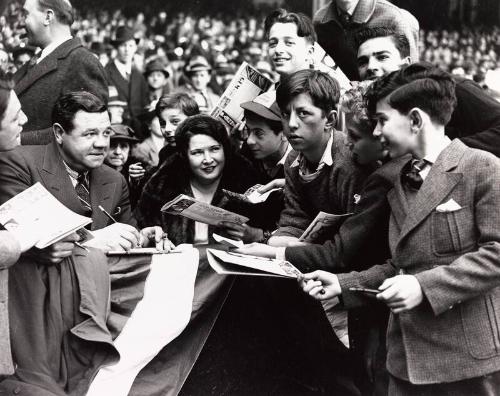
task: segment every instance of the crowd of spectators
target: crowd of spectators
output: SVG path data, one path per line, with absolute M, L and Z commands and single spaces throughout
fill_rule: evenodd
M 132 13 L 118 9 L 114 11 L 80 10 L 72 27 L 77 37 L 100 58 L 104 65 L 113 55 L 114 48 L 109 44 L 116 26 L 127 25 L 135 31 L 137 37 L 141 39 L 135 61 L 139 70 L 144 70 L 147 62 L 155 57 L 165 61 L 170 72 L 170 84 L 175 87 L 182 82 L 182 72 L 185 61 L 194 55 L 204 55 L 215 69 L 211 85 L 219 95 L 242 61 L 247 61 L 270 76 L 275 77 L 267 58 L 267 42 L 264 38 L 263 21 L 266 10 L 256 11 L 252 15 L 236 18 L 230 15 L 207 16 L 199 18 L 187 13 L 180 13 L 173 15 L 161 10 L 147 17 L 143 12 Z M 487 86 L 486 77 L 489 72 L 500 68 L 500 29 L 496 27 L 464 27 L 460 30 L 421 30 L 419 47 L 421 59 L 438 65 L 445 70 L 473 79 L 482 85 Z M 4 15 L 0 17 L 0 44 L 6 52 L 0 52 L 0 65 L 5 70 L 15 71 L 16 67 L 14 56 L 23 44 L 23 29 L 20 23 L 22 2 L 17 0 L 10 3 Z

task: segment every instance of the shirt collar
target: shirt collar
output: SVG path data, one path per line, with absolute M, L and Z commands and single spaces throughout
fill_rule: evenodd
M 121 62 L 117 59 L 115 57 L 114 63 L 121 75 L 126 79 L 127 79 L 129 75 L 130 77 L 132 66 L 131 64 L 128 65 Z
M 79 172 L 73 169 L 63 160 L 63 162 L 64 166 L 74 185 L 78 182 L 78 177 L 79 179 L 80 173 Z M 89 184 L 89 171 L 88 171 L 83 172 L 83 173 L 85 180 L 86 183 Z
M 345 12 L 351 16 L 353 16 L 355 10 L 360 0 L 358 0 L 358 1 L 352 4 L 349 9 L 345 11 Z
M 287 157 L 290 152 L 292 149 L 291 145 L 288 142 L 287 147 L 287 148 L 283 156 L 278 162 L 276 165 L 284 165 Z
M 43 59 L 53 52 L 55 49 L 63 43 L 73 38 L 69 35 L 56 40 L 52 42 L 48 45 L 42 50 L 38 59 L 37 62 L 38 63 Z
M 359 0 L 354 8 L 351 14 L 350 9 L 348 12 L 352 17 L 351 23 L 352 22 L 360 24 L 365 23 L 369 20 L 375 10 L 376 2 L 375 0 Z M 338 8 L 335 0 L 333 0 L 323 14 L 319 16 L 319 20 L 321 24 L 327 23 L 332 20 L 340 21 L 338 15 L 342 12 Z
M 330 137 L 327 143 L 325 150 L 317 167 L 316 170 L 317 171 L 325 165 L 330 166 L 332 166 L 333 162 L 332 152 L 333 136 L 333 132 L 331 132 Z M 301 152 L 290 166 L 291 167 L 296 167 L 296 166 L 304 164 L 305 158 Z
M 441 139 L 430 147 L 427 153 L 424 157 L 423 159 L 427 162 L 433 165 L 436 161 L 441 152 L 451 143 L 451 141 L 448 137 L 444 135 Z

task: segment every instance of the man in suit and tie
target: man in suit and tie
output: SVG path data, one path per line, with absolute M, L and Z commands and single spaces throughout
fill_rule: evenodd
M 103 252 L 112 249 L 127 249 L 137 246 L 147 246 L 153 239 L 161 249 L 166 242 L 160 227 L 136 231 L 128 199 L 127 183 L 122 175 L 102 164 L 109 146 L 110 123 L 105 104 L 94 95 L 86 92 L 73 92 L 61 96 L 55 104 L 53 115 L 55 140 L 47 145 L 22 146 L 4 153 L 0 159 L 0 204 L 36 183 L 40 183 L 61 202 L 74 212 L 91 217 L 93 221 L 91 227 L 94 238 L 85 243 L 85 247 L 76 246 L 79 236 L 75 233 L 44 249 L 32 248 L 22 255 L 17 263 L 9 269 L 9 302 L 10 342 L 15 369 L 14 374 L 0 382 L 0 393 L 17 389 L 28 395 L 45 395 L 84 394 L 92 378 L 101 366 L 116 361 L 118 357 L 106 324 L 109 313 L 110 278 L 108 264 Z M 106 211 L 113 216 L 116 223 L 107 216 Z
M 53 132 L 56 140 L 44 146 L 23 146 L 4 154 L 0 159 L 0 203 L 4 202 L 37 182 L 41 183 L 61 202 L 75 212 L 92 218 L 91 229 L 95 237 L 85 243 L 89 246 L 97 247 L 102 250 L 119 249 L 127 249 L 140 245 L 147 245 L 151 236 L 159 238 L 157 229 L 147 228 L 139 232 L 135 229 L 136 223 L 130 208 L 127 183 L 121 174 L 103 164 L 109 145 L 111 132 L 109 116 L 104 103 L 93 94 L 86 92 L 73 92 L 61 96 L 56 103 L 53 112 Z M 42 252 L 36 251 L 37 260 L 48 261 L 55 264 L 70 255 L 74 247 L 73 240 L 56 243 Z M 99 206 L 114 218 L 114 223 Z
M 69 0 L 26 0 L 23 9 L 24 22 L 29 44 L 41 48 L 41 52 L 27 64 L 17 71 L 14 77 L 16 84 L 15 90 L 21 102 L 24 111 L 29 119 L 22 136 L 22 144 L 46 144 L 54 138 L 51 129 L 52 125 L 50 116 L 56 100 L 62 93 L 81 90 L 93 93 L 106 103 L 108 92 L 105 71 L 93 54 L 83 47 L 79 39 L 72 37 L 70 28 L 74 19 L 74 13 Z
M 341 295 L 344 306 L 351 308 L 364 303 L 370 291 L 356 291 L 351 288 L 377 289 L 374 293 L 377 299 L 386 303 L 391 310 L 387 338 L 387 367 L 390 374 L 389 395 L 498 395 L 500 387 L 500 342 L 498 336 L 500 329 L 500 230 L 498 226 L 500 209 L 500 160 L 488 152 L 467 147 L 457 139 L 451 141 L 445 135 L 445 125 L 449 120 L 456 102 L 454 82 L 449 74 L 437 70 L 422 77 L 418 63 L 389 74 L 374 84 L 368 96 L 368 104 L 378 122 L 374 134 L 380 135 L 392 158 L 411 153 L 414 158 L 401 166 L 401 174 L 388 194 L 391 211 L 389 238 L 392 260 L 361 272 L 334 275 L 323 271 L 316 271 L 305 275 L 301 283 L 304 290 L 319 300 Z

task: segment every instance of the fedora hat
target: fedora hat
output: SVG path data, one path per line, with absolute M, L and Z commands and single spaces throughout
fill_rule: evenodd
M 144 74 L 146 77 L 154 71 L 160 71 L 164 73 L 166 79 L 167 78 L 171 75 L 166 67 L 166 66 L 161 60 L 157 59 L 153 59 L 147 63 L 145 69 Z
M 115 125 L 111 125 L 110 130 L 111 128 L 112 133 L 110 137 L 111 141 L 121 140 L 123 141 L 127 141 L 131 143 L 134 143 L 140 141 L 134 135 L 133 131 L 129 126 L 121 124 L 113 124 Z
M 111 41 L 111 44 L 116 47 L 130 40 L 135 40 L 136 44 L 138 44 L 140 40 L 140 39 L 135 37 L 135 32 L 130 28 L 126 26 L 119 26 L 116 30 L 114 35 Z

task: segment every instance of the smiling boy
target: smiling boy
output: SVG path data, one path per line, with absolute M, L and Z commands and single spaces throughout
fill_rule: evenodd
M 341 294 L 344 306 L 352 308 L 362 303 L 362 297 L 351 292 L 351 287 L 378 288 L 377 299 L 385 303 L 392 311 L 387 334 L 387 367 L 390 374 L 389 395 L 497 395 L 500 388 L 500 357 L 498 350 L 500 291 L 500 230 L 498 226 L 500 207 L 500 160 L 489 153 L 467 147 L 457 139 L 451 141 L 443 133 L 456 103 L 455 85 L 450 75 L 437 69 L 422 76 L 419 63 L 385 76 L 374 85 L 368 96 L 369 107 L 377 120 L 375 134 L 380 136 L 392 158 L 410 153 L 414 158 L 400 165 L 400 175 L 388 196 L 391 212 L 389 235 L 392 260 L 364 271 L 335 275 L 322 271 L 307 274 L 301 287 L 317 299 L 327 299 Z

